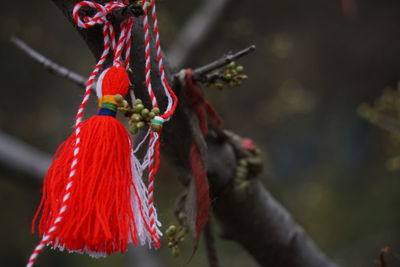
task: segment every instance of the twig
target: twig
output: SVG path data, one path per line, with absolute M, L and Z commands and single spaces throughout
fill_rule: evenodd
M 0 131 L 0 164 L 9 168 L 18 173 L 22 173 L 41 181 L 50 165 L 51 161 L 51 157 L 50 155 L 35 148 L 5 133 Z
M 81 87 L 85 87 L 86 78 L 81 75 L 74 72 L 62 66 L 47 58 L 43 55 L 39 53 L 17 37 L 11 37 L 10 41 L 26 54 L 39 63 L 45 68 L 52 73 L 56 75 L 71 81 Z
M 168 57 L 173 66 L 182 67 L 186 62 L 195 49 L 199 47 L 205 40 L 214 27 L 213 26 L 231 1 L 229 0 L 205 0 L 203 6 L 198 9 L 186 23 L 167 52 Z
M 212 229 L 211 221 L 209 221 L 206 225 L 204 231 L 205 244 L 206 248 L 209 265 L 211 267 L 218 267 L 220 266 L 218 257 L 217 252 L 215 246 L 215 240 Z
M 199 81 L 203 80 L 205 75 L 208 73 L 228 64 L 252 52 L 256 49 L 255 45 L 252 45 L 234 54 L 230 53 L 204 66 L 197 68 L 193 70 L 192 75 L 193 80 Z

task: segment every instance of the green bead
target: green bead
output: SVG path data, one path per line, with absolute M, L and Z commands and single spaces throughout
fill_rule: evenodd
M 158 108 L 153 108 L 151 112 L 152 112 L 156 115 L 159 115 L 160 111 L 160 109 Z
M 143 128 L 145 125 L 145 123 L 141 121 L 137 123 L 137 127 L 139 128 Z
M 128 106 L 129 108 L 129 103 L 125 100 L 122 101 L 123 106 L 127 108 Z
M 139 114 L 135 113 L 131 116 L 131 120 L 135 122 L 137 122 L 141 121 L 142 118 Z
M 142 100 L 140 99 L 136 99 L 134 104 L 136 104 L 134 105 L 142 104 Z
M 138 129 L 136 125 L 131 125 L 131 127 L 129 129 L 132 134 L 137 134 L 138 133 Z
M 138 104 L 134 106 L 134 112 L 140 113 L 138 112 L 140 112 L 144 109 L 144 105 L 142 104 Z
M 147 117 L 148 116 L 150 111 L 146 108 L 145 108 L 141 111 L 141 115 L 144 117 Z
M 153 112 L 150 112 L 148 115 L 150 119 L 152 119 L 157 115 Z
M 240 66 L 237 67 L 236 70 L 239 74 L 240 73 L 244 71 L 244 67 L 240 65 Z
M 232 79 L 232 75 L 228 74 L 227 74 L 223 77 L 227 80 L 231 80 Z
M 159 132 L 161 128 L 161 126 L 156 124 L 150 124 L 150 126 L 151 130 L 155 132 Z
M 114 96 L 115 101 L 119 104 L 122 104 L 124 99 L 122 96 L 123 95 L 118 94 Z

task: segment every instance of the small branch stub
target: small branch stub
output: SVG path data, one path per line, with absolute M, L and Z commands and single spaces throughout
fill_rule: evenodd
M 194 69 L 192 73 L 192 79 L 198 81 L 204 81 L 205 79 L 205 75 L 217 69 L 227 65 L 236 60 L 252 52 L 256 49 L 255 45 L 252 45 L 234 54 L 230 53 L 229 53 L 221 58 L 214 61 L 204 66 Z

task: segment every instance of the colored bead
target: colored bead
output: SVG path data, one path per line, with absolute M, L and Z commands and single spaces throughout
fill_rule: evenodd
M 157 108 L 153 108 L 152 111 L 155 115 L 159 115 L 160 111 L 160 109 L 156 107 Z
M 151 130 L 156 131 L 154 132 L 159 132 L 161 129 L 163 125 L 164 119 L 162 117 L 156 116 L 150 121 L 150 126 Z
M 116 105 L 111 103 L 106 102 L 101 104 L 101 108 L 104 108 L 109 109 L 113 111 L 116 111 L 117 109 Z
M 162 127 L 160 125 L 154 124 L 150 124 L 150 126 L 151 130 L 155 132 L 159 132 L 160 131 Z
M 151 123 L 154 124 L 158 125 L 163 126 L 164 120 L 164 119 L 158 116 L 155 117 L 155 118 L 151 120 Z
M 129 129 L 132 134 L 137 134 L 138 132 L 138 127 L 135 125 L 131 125 L 131 127 Z
M 142 104 L 137 104 L 136 106 L 135 104 L 134 111 L 135 112 L 140 112 L 144 109 L 144 105 Z
M 147 117 L 149 114 L 149 110 L 146 108 L 145 108 L 141 111 L 141 115 L 144 117 Z
M 124 99 L 122 96 L 123 95 L 118 94 L 114 96 L 115 101 L 119 104 L 122 104 Z
M 131 116 L 131 120 L 135 122 L 137 122 L 141 121 L 142 118 L 139 114 L 135 113 Z

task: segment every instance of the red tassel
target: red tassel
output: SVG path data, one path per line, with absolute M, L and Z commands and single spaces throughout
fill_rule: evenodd
M 112 103 L 108 103 L 100 110 L 99 115 L 86 120 L 81 127 L 78 159 L 73 178 L 66 210 L 63 214 L 62 221 L 57 224 L 57 228 L 51 235 L 49 240 L 53 247 L 65 248 L 71 251 L 87 252 L 93 256 L 102 256 L 118 251 L 125 252 L 129 242 L 137 243 L 137 231 L 131 201 L 133 184 L 132 180 L 131 157 L 132 142 L 129 134 L 121 123 L 112 116 L 114 111 L 108 109 Z M 39 233 L 45 236 L 53 225 L 62 207 L 61 203 L 66 193 L 67 181 L 71 171 L 71 164 L 74 159 L 74 144 L 77 138 L 73 135 L 61 145 L 45 178 L 42 201 L 33 224 L 41 210 L 41 217 L 39 225 Z M 128 90 L 129 80 L 126 71 L 121 67 L 114 66 L 107 70 L 99 82 L 103 96 L 119 94 L 125 96 Z

